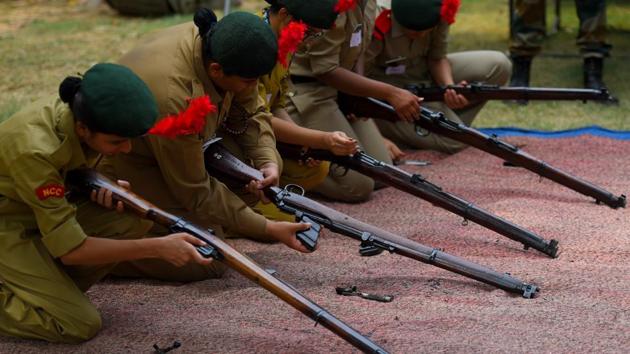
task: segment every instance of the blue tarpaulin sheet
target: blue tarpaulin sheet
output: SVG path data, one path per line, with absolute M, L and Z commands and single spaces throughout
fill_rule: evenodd
M 590 135 L 622 140 L 630 140 L 630 131 L 618 131 L 606 129 L 599 126 L 590 126 L 574 129 L 555 131 L 544 131 L 524 129 L 515 127 L 483 128 L 478 129 L 487 134 L 495 134 L 500 137 L 505 136 L 525 136 L 543 138 L 563 138 L 574 137 L 582 135 Z

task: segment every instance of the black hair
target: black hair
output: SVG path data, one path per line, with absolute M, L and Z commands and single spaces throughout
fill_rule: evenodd
M 268 8 L 270 12 L 275 14 L 279 12 L 281 8 L 287 7 L 279 0 L 264 0 L 270 5 Z
M 204 63 L 208 63 L 213 58 L 211 46 L 211 37 L 214 29 L 218 21 L 215 13 L 211 10 L 204 7 L 200 7 L 196 12 L 194 16 L 194 24 L 198 27 L 199 31 L 199 35 L 202 40 L 202 55 Z
M 94 122 L 90 119 L 91 115 L 89 113 L 80 90 L 82 81 L 81 77 L 69 76 L 62 81 L 59 87 L 59 95 L 62 101 L 68 104 L 74 116 L 75 120 L 79 121 L 86 125 L 91 131 L 96 132 L 100 131 L 96 126 Z

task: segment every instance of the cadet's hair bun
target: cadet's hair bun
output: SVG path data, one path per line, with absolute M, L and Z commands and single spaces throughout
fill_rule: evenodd
M 82 79 L 78 77 L 68 76 L 62 82 L 59 87 L 59 95 L 62 101 L 71 105 L 72 105 L 74 98 L 76 94 L 79 90 L 81 85 Z
M 194 24 L 198 27 L 199 31 L 199 35 L 203 37 L 216 25 L 217 21 L 217 17 L 215 13 L 211 10 L 207 8 L 201 7 L 196 12 L 194 16 Z

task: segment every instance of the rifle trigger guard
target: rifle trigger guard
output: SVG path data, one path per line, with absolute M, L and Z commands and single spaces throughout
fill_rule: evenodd
M 288 184 L 284 187 L 284 191 L 288 192 L 289 193 L 297 194 L 301 196 L 304 196 L 305 192 L 304 188 L 302 186 L 295 184 Z

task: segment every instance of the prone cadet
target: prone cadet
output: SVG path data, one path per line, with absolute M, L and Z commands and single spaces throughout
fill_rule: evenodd
M 369 119 L 348 119 L 340 110 L 336 101 L 338 90 L 357 96 L 369 96 L 385 100 L 392 104 L 401 118 L 410 121 L 420 114 L 420 99 L 406 90 L 381 82 L 363 77 L 364 65 L 363 55 L 370 42 L 376 13 L 376 0 L 344 0 L 337 3 L 338 16 L 333 27 L 318 38 L 309 41 L 295 53 L 290 69 L 291 87 L 290 100 L 285 109 L 297 124 L 307 128 L 332 132 L 341 131 L 358 142 L 361 148 L 374 157 L 385 162 L 391 162 L 392 158 L 384 140 L 373 121 Z M 333 164 L 327 177 L 312 190 L 328 198 L 348 202 L 359 202 L 367 200 L 375 186 L 374 180 L 354 171 L 344 171 Z
M 68 343 L 78 343 L 92 338 L 101 328 L 101 317 L 84 292 L 106 275 L 118 262 L 142 259 L 160 259 L 176 267 L 193 261 L 203 267 L 210 263 L 200 256 L 194 247 L 204 243 L 188 234 L 180 233 L 158 238 L 143 239 L 152 223 L 121 212 L 122 204 L 112 205 L 111 192 L 102 189 L 91 197 L 102 206 L 85 199 L 70 203 L 66 198 L 64 179 L 68 170 L 95 165 L 99 155 L 114 155 L 131 151 L 131 139 L 145 134 L 153 125 L 158 115 L 155 99 L 144 83 L 130 69 L 114 64 L 96 64 L 81 77 L 68 77 L 61 83 L 58 97 L 38 101 L 23 109 L 0 124 L 0 335 Z
M 216 135 L 221 136 L 239 151 L 234 154 L 251 163 L 265 175 L 264 180 L 250 183 L 248 190 L 258 194 L 267 185 L 278 183 L 281 160 L 275 148 L 275 139 L 269 121 L 271 117 L 257 91 L 258 78 L 270 72 L 275 64 L 278 50 L 275 36 L 267 24 L 257 16 L 243 12 L 234 12 L 217 21 L 216 16 L 210 10 L 202 9 L 195 14 L 194 23 L 186 23 L 162 30 L 150 36 L 120 59 L 120 63 L 128 66 L 145 81 L 157 99 L 160 118 L 169 115 L 198 116 L 192 102 L 207 95 L 218 109 L 200 114 L 201 124 L 174 139 L 154 136 L 147 136 L 135 139 L 131 153 L 106 160 L 102 167 L 102 172 L 130 181 L 136 192 L 163 209 L 197 224 L 214 229 L 218 235 L 230 236 L 243 235 L 262 241 L 279 241 L 302 252 L 309 252 L 295 237 L 295 233 L 309 228 L 308 224 L 272 221 L 255 212 L 223 184 L 207 173 L 204 162 L 203 144 Z M 121 263 L 114 271 L 115 275 L 130 277 L 148 277 L 179 281 L 195 281 L 220 276 L 224 268 L 218 263 L 203 268 L 190 263 L 184 270 L 158 260 Z M 164 231 L 155 229 L 157 235 Z
M 460 0 L 391 0 L 391 8 L 381 7 L 376 22 L 372 41 L 367 53 L 367 73 L 369 77 L 403 88 L 408 85 L 417 84 L 446 86 L 476 81 L 498 85 L 505 85 L 510 77 L 511 67 L 509 59 L 502 53 L 495 51 L 468 51 L 448 54 L 449 26 L 453 23 L 460 4 Z M 376 123 L 384 136 L 404 148 L 429 149 L 450 153 L 454 153 L 466 147 L 465 144 L 433 134 L 426 136 L 419 136 L 414 129 L 414 124 L 402 121 L 398 122 L 377 121 Z M 470 126 L 486 101 L 470 102 L 462 95 L 457 94 L 452 90 L 446 90 L 443 102 L 422 103 L 429 109 L 445 112 L 447 119 Z

